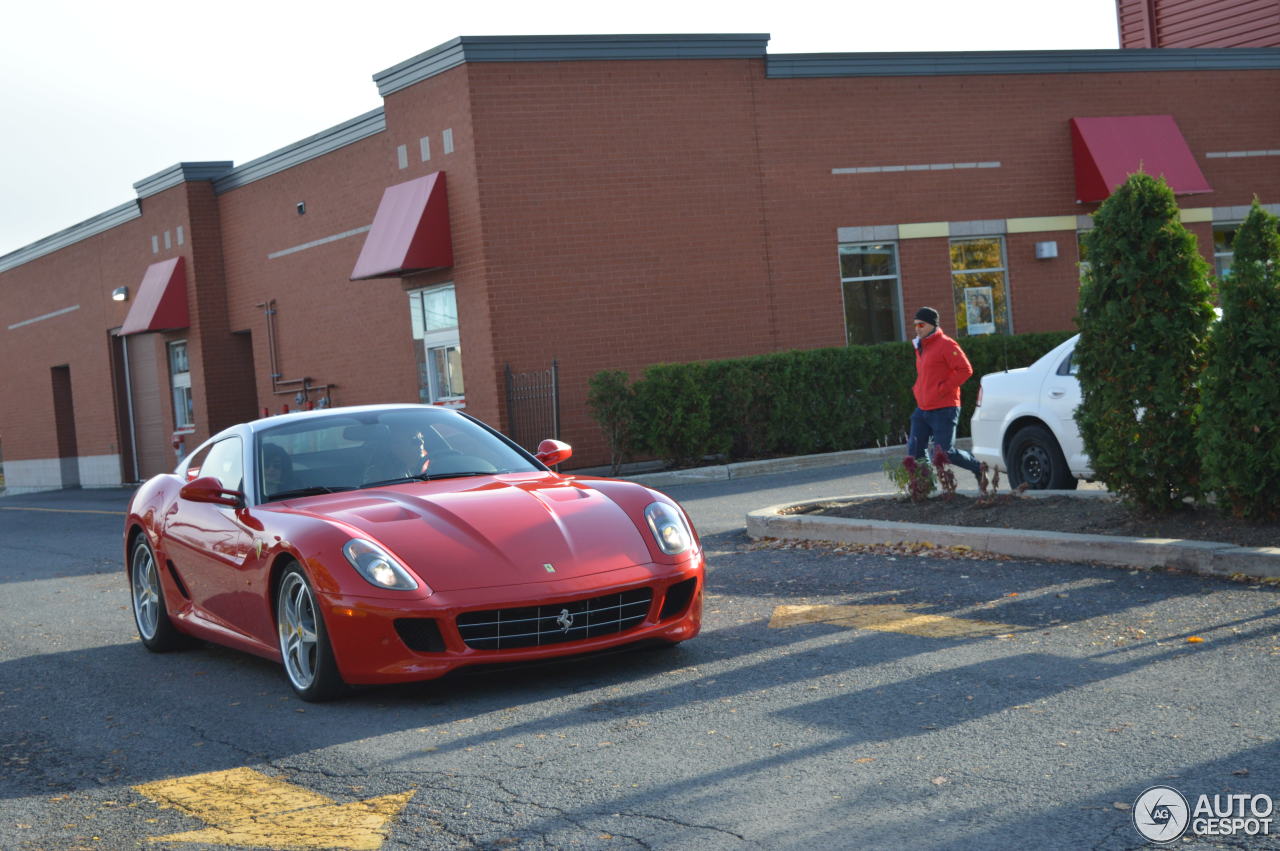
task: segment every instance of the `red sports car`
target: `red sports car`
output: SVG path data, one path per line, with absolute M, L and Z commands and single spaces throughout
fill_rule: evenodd
M 558 474 L 549 468 L 571 457 L 569 445 L 544 440 L 535 456 L 465 413 L 429 406 L 387 405 L 330 409 L 271 417 L 227 428 L 199 447 L 175 471 L 146 481 L 131 501 L 124 531 L 126 568 L 137 629 L 146 648 L 162 653 L 197 637 L 281 661 L 293 689 L 306 701 L 335 697 L 350 685 L 425 680 L 464 666 L 579 654 L 644 640 L 678 644 L 700 630 L 705 561 L 700 542 L 684 510 L 669 497 L 632 482 Z

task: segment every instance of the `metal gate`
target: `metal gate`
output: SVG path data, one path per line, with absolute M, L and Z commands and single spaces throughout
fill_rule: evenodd
M 507 407 L 510 425 L 508 435 L 528 451 L 534 452 L 542 439 L 560 437 L 560 419 L 558 381 L 558 361 L 553 359 L 549 368 L 517 373 L 513 372 L 508 362 L 504 367 L 507 398 Z

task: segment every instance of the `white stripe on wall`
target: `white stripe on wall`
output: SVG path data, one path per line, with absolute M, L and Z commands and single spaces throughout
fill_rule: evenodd
M 9 325 L 7 329 L 11 330 L 69 313 L 79 309 L 80 305 L 75 305 L 70 307 L 65 308 L 13 324 Z

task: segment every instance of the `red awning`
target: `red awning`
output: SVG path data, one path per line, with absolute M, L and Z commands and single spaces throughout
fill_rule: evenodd
M 189 327 L 189 318 L 183 257 L 180 256 L 149 265 L 139 286 L 137 295 L 119 332 L 121 336 L 146 332 L 184 328 Z
M 1077 201 L 1095 202 L 1104 200 L 1133 173 L 1140 171 L 1154 177 L 1162 176 L 1177 195 L 1205 193 L 1212 191 L 1171 114 L 1070 119 L 1075 170 Z
M 410 273 L 449 267 L 453 264 L 445 176 L 442 171 L 389 187 L 385 190 L 369 232 L 350 278 L 354 280 L 402 276 Z

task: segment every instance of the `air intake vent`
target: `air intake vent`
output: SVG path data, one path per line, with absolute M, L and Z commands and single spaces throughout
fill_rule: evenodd
M 666 593 L 659 620 L 664 620 L 681 615 L 688 609 L 694 592 L 696 588 L 697 578 L 690 578 L 669 587 Z
M 401 618 L 394 621 L 395 628 L 401 639 L 408 648 L 416 652 L 444 652 L 445 646 L 436 619 L 428 618 Z

